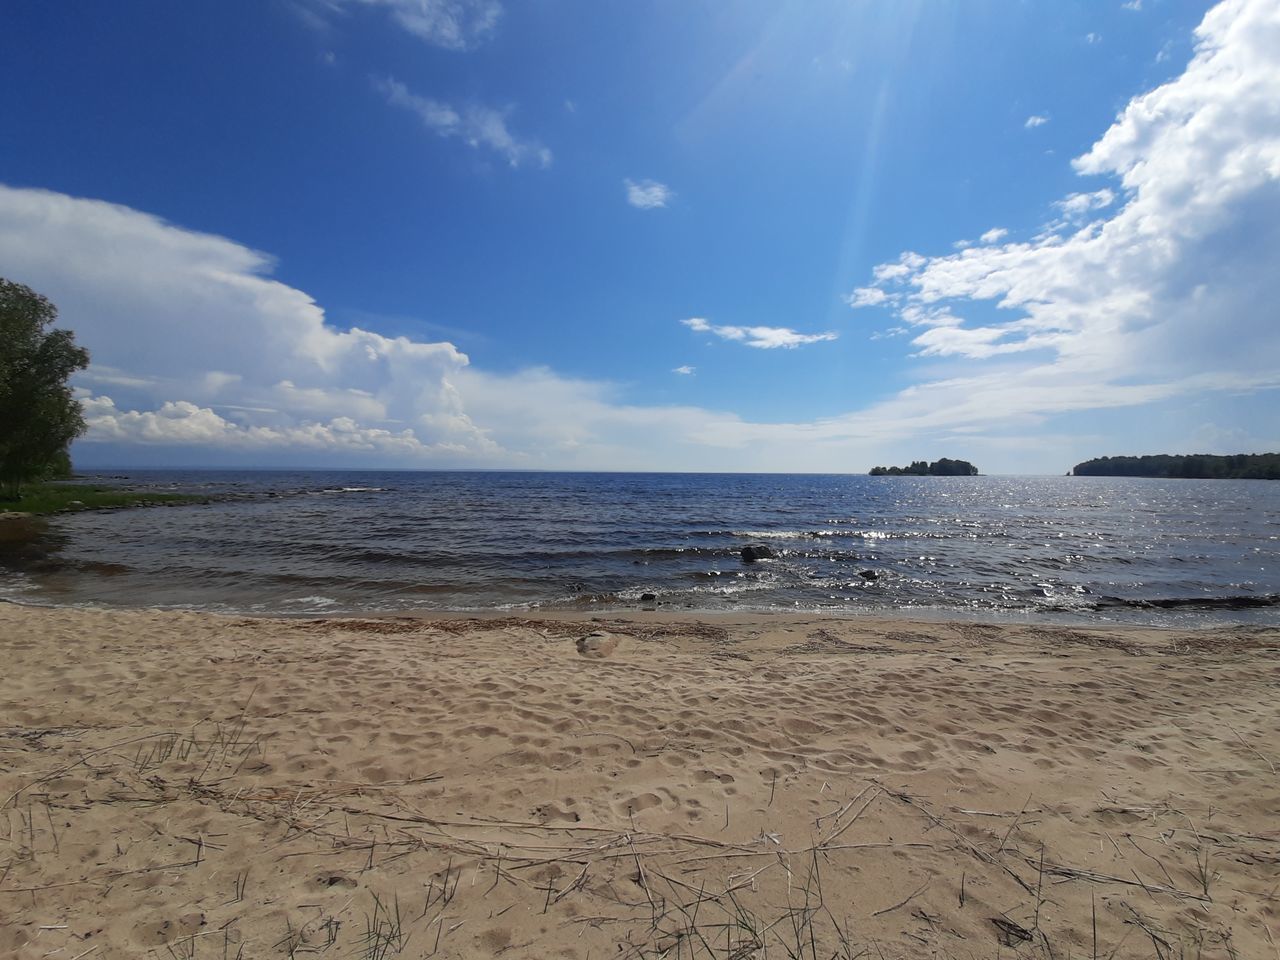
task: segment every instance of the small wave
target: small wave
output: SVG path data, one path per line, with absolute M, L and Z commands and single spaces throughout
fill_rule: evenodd
M 729 535 L 736 538 L 753 540 L 822 538 L 848 535 L 842 532 L 830 530 L 813 530 L 809 531 L 795 530 L 785 530 L 781 531 L 729 531 Z
M 679 558 L 704 556 L 709 557 L 725 555 L 725 550 L 720 548 L 704 547 L 654 547 L 652 548 L 633 548 L 617 551 L 617 555 L 621 558 L 637 558 L 647 560 L 658 558 Z M 603 551 L 587 552 L 583 555 L 598 555 Z
M 281 603 L 287 605 L 305 605 L 311 607 L 328 607 L 337 605 L 340 601 L 331 597 L 321 596 L 307 596 L 303 597 L 291 598 L 282 600 Z
M 1248 595 L 1137 599 L 1110 597 L 1101 598 L 1094 606 L 1096 610 L 1112 607 L 1143 609 L 1178 609 L 1231 610 L 1280 606 L 1280 594 Z
M 389 488 L 381 487 L 342 487 L 340 488 L 326 488 L 319 491 L 321 493 L 331 494 L 340 493 L 357 493 L 380 492 L 386 492 Z

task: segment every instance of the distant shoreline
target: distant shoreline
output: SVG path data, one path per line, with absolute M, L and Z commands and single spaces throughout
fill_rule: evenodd
M 1127 477 L 1161 479 L 1280 479 L 1280 453 L 1262 454 L 1212 455 L 1207 454 L 1126 456 L 1104 457 L 1086 461 L 1076 465 L 1071 472 L 1073 476 Z

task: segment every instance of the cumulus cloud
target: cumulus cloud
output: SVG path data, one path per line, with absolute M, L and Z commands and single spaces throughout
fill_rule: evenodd
M 357 328 L 341 331 L 327 325 L 321 308 L 307 295 L 267 276 L 274 265 L 267 256 L 220 237 L 188 231 L 126 207 L 38 190 L 21 190 L 0 186 L 0 259 L 9 275 L 51 296 L 63 318 L 92 353 L 93 365 L 78 381 L 87 391 L 91 438 L 227 446 L 326 445 L 423 453 L 433 449 L 463 451 L 480 458 L 501 452 L 492 439 L 466 417 L 452 380 L 470 361 L 450 343 L 422 343 Z M 141 412 L 116 405 L 119 399 L 144 408 Z
M 1035 128 L 1043 125 L 1049 123 L 1049 117 L 1042 115 L 1031 115 L 1025 121 L 1024 126 L 1029 129 Z
M 358 5 L 385 9 L 402 28 L 432 45 L 453 50 L 463 50 L 471 48 L 487 39 L 494 32 L 504 9 L 496 0 L 313 0 L 312 15 L 317 7 L 331 12 Z
M 996 356 L 1027 355 L 1026 376 L 1073 385 L 1081 398 L 1139 403 L 1192 390 L 1259 389 L 1280 385 L 1280 341 L 1274 321 L 1274 304 L 1280 301 L 1280 273 L 1273 268 L 1280 244 L 1280 6 L 1273 0 L 1229 0 L 1210 10 L 1196 31 L 1196 53 L 1182 76 L 1132 100 L 1094 145 L 1073 163 L 1079 175 L 1112 177 L 1115 185 L 1073 193 L 1055 204 L 1063 218 L 1031 242 L 993 245 L 930 258 L 913 252 L 873 270 L 874 284 L 898 302 L 897 317 L 913 330 L 913 343 L 923 355 L 985 360 Z M 1063 392 L 1019 390 L 1020 376 L 1005 371 L 1009 388 L 1005 408 L 1049 413 L 1068 400 Z M 982 323 L 968 322 L 970 308 L 985 301 L 999 310 L 981 309 Z
M 682 375 L 693 375 L 697 369 L 693 366 L 689 365 L 682 365 L 673 369 L 671 372 Z
M 791 329 L 765 326 L 730 326 L 714 325 L 702 318 L 690 318 L 680 322 L 695 332 L 712 334 L 723 339 L 743 343 L 748 346 L 762 349 L 791 348 L 806 344 L 837 339 L 837 334 L 833 332 L 814 334 L 803 334 Z
M 980 242 L 984 244 L 992 244 L 997 243 L 1003 239 L 1008 235 L 1008 229 L 997 227 L 988 230 L 979 236 Z
M 674 197 L 674 192 L 666 185 L 653 180 L 634 181 L 630 179 L 624 179 L 624 184 L 626 192 L 627 202 L 634 207 L 641 209 L 653 209 L 664 208 Z
M 407 110 L 416 115 L 426 128 L 444 138 L 458 138 L 473 148 L 486 148 L 502 155 L 512 168 L 531 162 L 544 168 L 552 163 L 552 152 L 536 141 L 518 138 L 507 127 L 507 113 L 487 106 L 472 104 L 460 108 L 413 92 L 403 83 L 392 78 L 377 78 L 374 83 L 390 104 Z
M 423 444 L 411 429 L 392 430 L 365 426 L 348 417 L 336 417 L 326 422 L 308 422 L 287 426 L 250 426 L 227 419 L 208 407 L 201 407 L 188 401 L 167 401 L 154 411 L 120 410 L 111 397 L 90 395 L 81 399 L 86 423 L 94 440 L 158 446 L 195 446 L 269 453 L 289 448 L 332 453 L 355 453 L 387 458 L 421 457 L 436 452 L 458 453 L 467 451 L 465 444 L 441 443 L 431 445 Z

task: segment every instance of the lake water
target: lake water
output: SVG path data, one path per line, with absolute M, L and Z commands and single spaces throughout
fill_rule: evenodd
M 901 478 L 839 475 L 582 474 L 562 473 L 137 471 L 112 482 L 149 489 L 230 496 L 207 505 L 89 512 L 56 516 L 36 543 L 0 545 L 0 597 L 34 604 L 171 607 L 274 614 L 434 610 L 684 608 L 699 610 L 816 610 L 1160 624 L 1280 623 L 1280 482 L 1072 478 Z M 739 554 L 745 544 L 767 544 L 776 558 L 747 564 Z

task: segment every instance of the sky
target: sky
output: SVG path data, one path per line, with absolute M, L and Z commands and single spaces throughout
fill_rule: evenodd
M 72 448 L 77 467 L 209 466 L 845 472 L 944 456 L 971 460 L 987 473 L 1060 474 L 1090 456 L 1280 451 L 1280 0 L 793 0 L 190 0 L 3 0 L 0 4 L 0 275 L 48 295 L 93 361 L 74 381 L 90 430 Z

